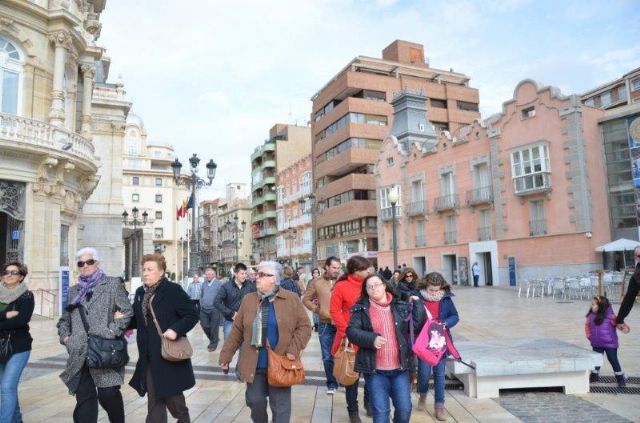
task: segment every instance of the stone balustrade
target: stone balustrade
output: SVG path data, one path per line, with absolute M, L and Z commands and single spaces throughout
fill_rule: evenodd
M 52 150 L 62 153 L 71 154 L 93 163 L 97 161 L 93 144 L 85 138 L 74 132 L 69 131 L 66 129 L 50 125 L 44 122 L 10 114 L 0 113 L 0 142 L 5 141 L 12 141 L 24 146 Z

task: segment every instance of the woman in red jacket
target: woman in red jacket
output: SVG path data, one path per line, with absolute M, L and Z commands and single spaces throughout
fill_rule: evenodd
M 364 257 L 355 255 L 351 257 L 347 262 L 347 275 L 337 281 L 333 288 L 330 303 L 330 315 L 336 327 L 336 333 L 331 351 L 332 355 L 336 354 L 346 336 L 346 332 L 351 315 L 350 309 L 357 301 L 360 298 L 365 277 L 369 275 L 369 262 Z M 358 380 L 352 385 L 346 387 L 346 396 L 347 408 L 349 415 L 350 423 L 361 423 L 358 411 L 357 393 L 358 387 Z M 365 385 L 365 390 L 364 401 L 367 412 L 369 414 L 368 394 Z

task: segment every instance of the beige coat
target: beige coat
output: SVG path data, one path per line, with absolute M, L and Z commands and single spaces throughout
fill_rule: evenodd
M 330 300 L 332 288 L 332 282 L 329 280 L 321 276 L 312 280 L 309 285 L 303 297 L 303 302 L 306 307 L 313 312 L 318 313 L 320 323 L 333 323 L 330 314 Z M 317 305 L 313 303 L 314 299 L 318 301 Z
M 260 297 L 258 293 L 254 292 L 248 294 L 243 298 L 234 321 L 232 329 L 222 348 L 219 358 L 219 364 L 230 363 L 236 351 L 241 347 L 240 355 L 238 363 L 238 375 L 240 380 L 247 383 L 253 383 L 258 361 L 259 349 L 251 345 L 252 327 L 258 308 Z M 296 294 L 281 288 L 274 297 L 273 301 L 278 327 L 279 339 L 274 351 L 282 356 L 289 352 L 298 358 L 311 337 L 312 326 L 306 311 L 299 298 Z

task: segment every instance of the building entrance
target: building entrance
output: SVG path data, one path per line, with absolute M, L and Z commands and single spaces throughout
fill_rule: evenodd
M 25 208 L 25 183 L 10 181 L 0 181 L 0 260 L 4 263 L 11 261 L 24 261 L 24 230 Z
M 445 254 L 442 256 L 443 264 L 443 276 L 450 284 L 454 285 L 458 284 L 456 256 L 455 254 Z
M 481 268 L 481 276 L 483 276 L 484 284 L 487 286 L 493 286 L 492 268 L 491 257 L 491 252 L 478 253 L 480 260 L 479 264 Z

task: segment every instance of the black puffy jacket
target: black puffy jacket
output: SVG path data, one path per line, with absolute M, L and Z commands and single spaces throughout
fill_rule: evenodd
M 213 306 L 224 316 L 227 321 L 232 321 L 234 313 L 238 311 L 241 302 L 245 295 L 252 292 L 256 292 L 256 287 L 255 283 L 248 279 L 245 280 L 241 288 L 238 287 L 233 277 L 223 283 L 218 292 Z
M 369 298 L 358 300 L 351 309 L 351 316 L 347 330 L 347 336 L 350 342 L 358 346 L 354 370 L 361 373 L 373 373 L 376 369 L 376 349 L 374 345 L 375 338 L 380 335 L 373 331 L 369 311 Z M 413 353 L 411 349 L 410 336 L 410 328 L 407 317 L 411 311 L 414 324 L 414 337 L 418 335 L 426 319 L 426 313 L 423 305 L 419 302 L 415 303 L 407 302 L 394 298 L 391 303 L 391 307 L 396 327 L 396 337 L 400 351 L 400 361 L 402 369 L 411 369 Z

